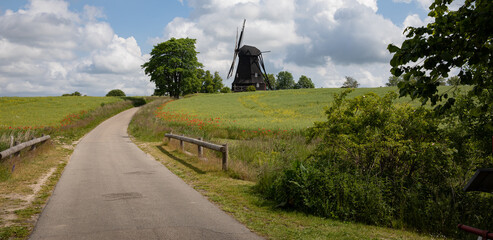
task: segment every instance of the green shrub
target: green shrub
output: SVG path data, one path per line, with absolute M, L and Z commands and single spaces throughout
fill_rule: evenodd
M 223 93 L 231 93 L 231 89 L 228 87 L 224 87 L 222 88 L 221 88 L 220 92 Z
M 256 91 L 256 87 L 253 85 L 251 85 L 247 87 L 246 90 L 248 92 L 252 92 Z
M 423 107 L 417 108 L 395 104 L 396 93 L 389 93 L 384 98 L 371 93 L 351 99 L 345 99 L 350 90 L 334 96 L 333 104 L 326 109 L 327 121 L 317 123 L 307 131 L 308 140 L 316 143 L 316 148 L 310 158 L 295 163 L 277 172 L 262 173 L 257 187 L 260 192 L 284 206 L 327 217 L 390 226 L 411 228 L 432 233 L 460 237 L 464 236 L 456 228 L 457 223 L 462 223 L 480 228 L 488 229 L 493 217 L 493 196 L 489 195 L 463 192 L 462 189 L 477 167 L 492 167 L 493 157 L 478 153 L 471 157 L 461 155 L 462 150 L 456 148 L 457 144 L 453 142 L 453 135 L 463 131 L 461 124 L 449 124 L 450 117 L 437 116 L 432 110 Z M 480 136 L 477 141 L 471 140 L 464 148 L 464 152 L 481 151 Z M 455 120 L 459 123 L 464 120 Z
M 118 89 L 114 89 L 110 91 L 106 94 L 107 97 L 110 96 L 125 97 L 126 96 L 124 92 L 122 90 Z

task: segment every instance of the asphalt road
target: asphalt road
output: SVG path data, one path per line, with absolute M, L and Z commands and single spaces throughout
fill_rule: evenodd
M 132 143 L 127 133 L 128 122 L 138 109 L 134 108 L 121 113 L 104 122 L 83 138 L 77 146 L 56 187 L 48 203 L 41 214 L 30 239 L 261 239 L 247 228 L 222 211 L 185 183 L 161 164 L 148 156 Z

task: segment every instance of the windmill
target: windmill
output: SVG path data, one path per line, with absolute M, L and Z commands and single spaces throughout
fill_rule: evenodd
M 243 37 L 246 19 L 244 19 L 243 26 L 238 40 L 238 32 L 237 30 L 233 61 L 227 78 L 229 79 L 233 74 L 236 60 L 237 56 L 239 60 L 234 80 L 232 84 L 232 90 L 235 92 L 239 92 L 246 91 L 248 86 L 255 86 L 256 90 L 266 90 L 266 82 L 268 86 L 272 91 L 269 81 L 263 81 L 268 78 L 265 69 L 262 53 L 259 49 L 253 46 L 245 45 L 241 46 L 242 39 Z

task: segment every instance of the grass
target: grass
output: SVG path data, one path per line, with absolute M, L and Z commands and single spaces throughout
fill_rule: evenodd
M 63 119 L 72 114 L 78 114 L 82 111 L 90 111 L 96 109 L 102 105 L 122 101 L 122 98 L 112 97 L 92 97 L 70 96 L 64 97 L 0 97 L 0 128 L 11 127 L 35 127 L 54 126 L 59 124 Z
M 403 230 L 372 226 L 357 223 L 345 222 L 308 215 L 300 212 L 285 210 L 276 207 L 274 203 L 266 200 L 254 191 L 255 182 L 238 179 L 232 179 L 230 175 L 220 170 L 221 166 L 218 159 L 211 158 L 207 161 L 200 160 L 195 157 L 184 154 L 176 150 L 178 143 L 166 144 L 158 142 L 137 142 L 139 147 L 150 154 L 173 172 L 223 210 L 247 226 L 251 230 L 268 239 L 438 239 L 432 236 L 421 235 L 413 232 Z
M 328 106 L 332 100 L 333 94 L 341 92 L 344 89 L 300 89 L 298 90 L 262 91 L 254 92 L 248 92 L 229 94 L 202 94 L 192 97 L 170 102 L 158 110 L 159 114 L 158 116 L 164 119 L 193 125 L 201 122 L 205 125 L 212 125 L 213 127 L 228 128 L 236 128 L 244 130 L 256 130 L 260 129 L 281 130 L 301 130 L 313 125 L 313 122 L 324 120 L 324 107 Z M 375 92 L 381 96 L 390 91 L 397 91 L 397 88 L 360 88 L 350 94 L 350 97 L 361 95 L 370 92 Z M 409 102 L 409 99 L 403 98 L 398 102 Z

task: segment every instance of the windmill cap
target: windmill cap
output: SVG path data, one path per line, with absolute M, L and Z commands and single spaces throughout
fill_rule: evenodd
M 256 56 L 257 56 L 261 55 L 261 51 L 257 48 L 253 46 L 245 45 L 243 45 L 239 50 L 239 55 Z

